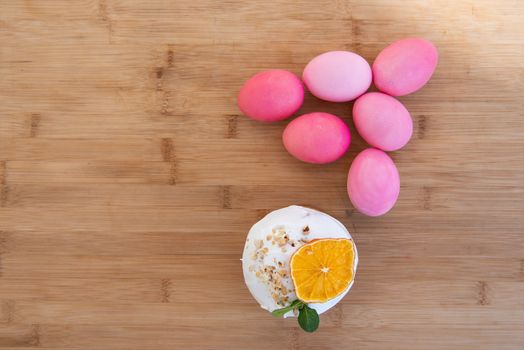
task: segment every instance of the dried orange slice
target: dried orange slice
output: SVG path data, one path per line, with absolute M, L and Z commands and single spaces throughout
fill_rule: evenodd
M 297 298 L 308 303 L 315 302 L 322 303 L 334 298 L 346 290 L 353 280 L 354 276 L 355 250 L 353 240 L 343 238 L 341 239 L 322 239 L 314 240 L 302 246 L 292 255 L 290 263 L 291 277 L 294 285 Z

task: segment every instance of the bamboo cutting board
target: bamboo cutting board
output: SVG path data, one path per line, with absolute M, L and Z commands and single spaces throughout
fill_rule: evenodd
M 0 347 L 58 349 L 520 349 L 524 346 L 524 1 L 297 1 L 129 0 L 0 0 Z M 333 165 L 315 166 L 297 162 L 284 151 L 280 138 L 286 122 L 264 125 L 240 116 L 235 101 L 240 86 L 252 73 L 271 68 L 287 69 L 299 74 L 311 57 L 328 50 L 354 50 L 370 61 L 391 41 L 419 35 L 436 43 L 441 59 L 433 79 L 420 92 L 401 98 L 414 117 L 415 133 L 408 147 L 392 154 L 401 174 L 401 195 L 395 208 L 385 217 L 369 218 L 355 212 L 346 195 L 345 183 L 350 161 L 367 145 L 354 133 L 350 153 Z M 351 230 L 359 249 L 360 263 L 355 286 L 341 304 L 322 316 L 320 330 L 312 335 L 301 332 L 293 320 L 274 319 L 258 307 L 245 288 L 239 260 L 248 228 L 268 211 L 292 204 L 311 206 L 335 216 Z M 307 97 L 301 112 L 324 111 L 340 115 L 351 124 L 351 104 L 332 104 Z

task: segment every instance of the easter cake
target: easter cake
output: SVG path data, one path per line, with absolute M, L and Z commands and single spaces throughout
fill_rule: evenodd
M 300 319 L 302 312 L 321 314 L 333 307 L 347 294 L 353 284 L 358 262 L 358 254 L 350 233 L 338 220 L 322 212 L 300 206 L 294 205 L 271 212 L 252 227 L 248 234 L 243 252 L 242 265 L 245 282 L 252 295 L 262 308 L 277 316 L 290 317 L 298 315 L 300 325 L 304 328 Z

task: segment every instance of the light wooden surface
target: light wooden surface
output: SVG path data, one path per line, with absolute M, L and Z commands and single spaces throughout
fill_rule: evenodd
M 524 1 L 318 1 L 80 0 L 44 1 L 0 0 L 0 347 L 66 349 L 524 349 Z M 279 137 L 286 122 L 264 126 L 239 115 L 234 99 L 243 81 L 259 70 L 278 67 L 299 73 L 312 57 L 327 50 L 355 50 L 371 62 L 381 49 L 396 38 L 424 36 L 437 44 L 441 60 L 432 81 L 420 92 L 401 98 L 414 117 L 415 134 L 407 148 L 392 154 L 401 174 L 402 188 L 398 203 L 391 213 L 381 218 L 367 218 L 354 211 L 346 195 L 345 184 L 349 163 L 365 145 L 355 133 L 351 150 L 342 160 L 328 166 L 312 166 L 295 161 L 284 151 Z M 356 239 L 361 259 L 355 287 L 339 306 L 322 316 L 320 331 L 314 334 L 303 334 L 292 320 L 276 320 L 259 308 L 244 287 L 239 260 L 248 228 L 268 211 L 291 204 L 301 204 L 324 210 L 346 223 Z M 350 104 L 328 104 L 308 96 L 302 111 L 336 112 L 350 122 Z

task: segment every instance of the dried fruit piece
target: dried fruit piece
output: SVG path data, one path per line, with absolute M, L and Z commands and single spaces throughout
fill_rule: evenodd
M 323 303 L 334 298 L 344 292 L 349 286 L 354 278 L 355 251 L 353 240 L 343 238 L 341 239 L 324 239 L 314 240 L 298 249 L 293 255 L 290 262 L 291 277 L 294 285 L 296 294 L 299 299 L 307 303 Z

